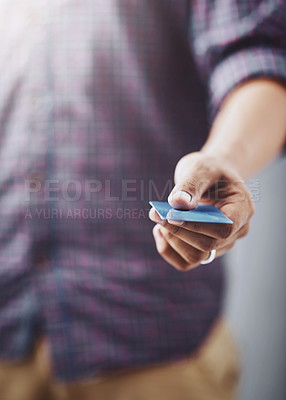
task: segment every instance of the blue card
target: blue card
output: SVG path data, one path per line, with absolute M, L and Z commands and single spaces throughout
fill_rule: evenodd
M 175 209 L 170 206 L 168 202 L 156 201 L 149 201 L 150 205 L 154 207 L 158 213 L 160 217 L 164 220 L 172 220 L 194 222 L 221 223 L 232 224 L 234 222 L 230 219 L 217 208 L 211 205 L 198 205 L 195 209 L 184 211 Z

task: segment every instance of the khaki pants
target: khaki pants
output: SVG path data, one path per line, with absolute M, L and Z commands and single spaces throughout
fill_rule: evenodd
M 43 343 L 39 343 L 32 357 L 20 363 L 0 363 L 0 400 L 7 400 L 232 400 L 236 398 L 235 394 L 239 375 L 239 366 L 237 352 L 231 335 L 225 322 L 220 320 L 215 325 L 210 334 L 196 354 L 184 361 L 152 367 L 130 371 L 94 380 L 76 382 L 71 384 L 61 384 L 52 382 L 50 375 L 46 347 Z

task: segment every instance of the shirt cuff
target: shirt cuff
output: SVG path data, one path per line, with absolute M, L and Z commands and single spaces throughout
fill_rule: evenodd
M 219 63 L 214 70 L 211 76 L 209 84 L 210 96 L 210 118 L 212 122 L 217 114 L 224 99 L 236 86 L 247 80 L 256 78 L 265 77 L 279 81 L 286 86 L 286 51 L 279 49 L 274 49 L 257 47 L 253 47 L 238 52 L 228 57 Z

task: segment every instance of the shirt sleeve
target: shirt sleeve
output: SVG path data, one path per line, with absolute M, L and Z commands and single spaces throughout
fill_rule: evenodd
M 204 81 L 208 85 L 210 104 L 210 119 L 213 120 L 227 94 L 238 85 L 247 80 L 262 77 L 273 79 L 286 85 L 286 0 L 280 0 L 199 0 L 192 0 L 191 5 L 191 16 L 190 41 L 197 65 Z

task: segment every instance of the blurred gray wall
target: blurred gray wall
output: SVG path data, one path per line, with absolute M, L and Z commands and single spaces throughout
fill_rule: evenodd
M 241 239 L 227 257 L 228 289 L 226 298 L 225 313 L 235 334 L 240 348 L 243 371 L 240 389 L 239 400 L 286 400 L 286 219 L 285 215 L 286 195 L 286 156 L 273 164 L 253 181 L 250 183 L 250 189 L 257 198 L 257 188 L 252 188 L 259 182 L 259 198 L 255 201 L 256 213 L 252 221 L 251 230 L 247 238 Z

